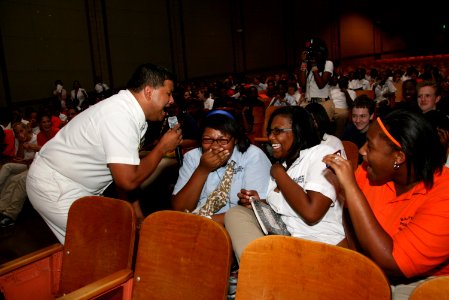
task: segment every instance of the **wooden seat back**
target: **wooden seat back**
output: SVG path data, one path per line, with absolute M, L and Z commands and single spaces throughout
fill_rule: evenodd
M 240 265 L 236 295 L 236 300 L 291 299 L 390 299 L 390 288 L 387 278 L 379 267 L 368 258 L 357 252 L 341 247 L 288 236 L 265 236 L 254 241 L 247 246 L 243 252 L 240 261 Z
M 367 95 L 370 99 L 374 100 L 375 98 L 375 91 L 373 90 L 356 90 L 355 93 L 356 93 L 356 97 L 360 96 L 361 95 Z
M 416 287 L 410 296 L 408 300 L 432 300 L 449 299 L 449 276 L 439 276 L 441 277 L 436 277 L 423 282 Z
M 350 141 L 342 141 L 343 146 L 348 160 L 350 161 L 354 171 L 356 171 L 356 170 L 358 166 L 359 153 L 359 149 L 357 145 L 354 143 Z
M 61 293 L 68 293 L 119 270 L 132 267 L 136 226 L 136 218 L 131 204 L 122 200 L 98 196 L 88 196 L 77 200 L 70 206 L 62 264 Z
M 148 216 L 143 222 L 140 230 L 139 243 L 134 276 L 132 299 L 156 299 L 160 300 L 185 299 L 225 299 L 227 294 L 228 282 L 230 272 L 232 248 L 230 239 L 223 226 L 207 218 L 193 214 L 175 211 L 159 211 Z
M 122 200 L 98 196 L 87 196 L 77 200 L 71 205 L 68 215 L 65 244 L 63 245 L 59 243 L 34 252 L 0 266 L 0 290 L 7 299 L 53 299 L 71 293 L 70 299 L 81 299 L 80 295 L 85 295 L 85 289 L 89 286 L 94 286 L 95 293 L 102 293 L 108 291 L 104 288 L 104 279 L 116 272 L 127 270 L 131 272 L 134 252 L 136 232 L 136 217 L 132 205 Z M 109 293 L 107 299 L 124 296 L 123 289 L 113 290 L 114 297 Z

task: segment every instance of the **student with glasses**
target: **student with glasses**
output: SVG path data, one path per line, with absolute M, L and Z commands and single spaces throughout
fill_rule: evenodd
M 262 190 L 261 195 L 265 196 L 264 190 L 269 182 L 271 162 L 261 149 L 251 144 L 242 127 L 229 112 L 222 110 L 214 110 L 209 113 L 205 119 L 201 132 L 201 146 L 191 150 L 184 155 L 183 164 L 179 171 L 179 176 L 173 192 L 172 205 L 174 210 L 194 212 L 204 205 L 210 195 L 220 184 L 225 173 L 226 167 L 233 160 L 235 164 L 227 204 L 211 216 L 212 219 L 222 224 L 224 223 L 224 213 L 231 207 L 236 206 L 239 199 L 237 195 L 242 189 L 255 190 Z
M 280 107 L 274 111 L 270 117 L 267 127 L 267 133 L 273 149 L 272 154 L 277 161 L 272 166 L 270 172 L 271 177 L 269 184 L 260 189 L 243 190 L 238 194 L 240 205 L 229 210 L 225 216 L 225 226 L 230 235 L 236 257 L 239 258 L 244 248 L 252 241 L 264 235 L 251 208 L 250 198 L 267 202 L 281 217 L 292 236 L 336 245 L 341 242 L 345 237 L 342 221 L 342 206 L 337 200 L 336 189 L 327 177 L 332 175 L 321 160 L 325 155 L 334 153 L 335 149 L 327 145 L 320 144 L 321 140 L 311 116 L 304 108 L 296 106 Z M 339 158 L 344 160 L 344 155 Z

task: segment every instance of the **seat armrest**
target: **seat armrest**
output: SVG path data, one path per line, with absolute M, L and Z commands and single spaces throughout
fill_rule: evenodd
M 42 249 L 38 250 L 11 261 L 5 263 L 0 266 L 0 276 L 1 276 L 10 272 L 18 269 L 22 267 L 30 264 L 52 255 L 63 250 L 63 245 L 59 243 L 54 244 Z
M 133 273 L 131 269 L 123 269 L 112 274 L 102 278 L 79 289 L 63 296 L 57 299 L 66 300 L 76 300 L 91 299 L 96 298 L 108 292 L 120 287 L 120 286 L 124 286 L 123 299 L 130 299 L 132 288 L 133 277 Z

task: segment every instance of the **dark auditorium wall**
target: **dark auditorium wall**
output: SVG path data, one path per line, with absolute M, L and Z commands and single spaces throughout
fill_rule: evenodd
M 40 101 L 51 96 L 54 80 L 63 79 L 66 90 L 70 91 L 73 80 L 78 79 L 87 91 L 92 91 L 95 76 L 102 76 L 105 82 L 117 89 L 123 87 L 135 67 L 145 61 L 164 65 L 173 70 L 180 80 L 224 76 L 231 73 L 253 73 L 292 68 L 306 37 L 319 36 L 327 42 L 332 59 L 344 62 L 388 57 L 410 53 L 419 48 L 422 40 L 433 41 L 428 34 L 424 37 L 425 23 L 415 26 L 405 22 L 395 9 L 387 10 L 397 13 L 381 14 L 371 4 L 353 0 L 322 0 L 310 1 L 288 0 L 119 0 L 0 0 L 0 107 L 29 104 Z M 447 33 L 443 32 L 433 39 L 440 42 L 440 51 L 447 51 Z M 378 0 L 381 8 L 392 1 Z M 411 17 L 418 17 L 420 13 L 416 12 Z

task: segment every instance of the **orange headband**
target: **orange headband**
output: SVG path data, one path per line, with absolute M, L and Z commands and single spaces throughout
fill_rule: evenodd
M 388 131 L 379 117 L 378 116 L 376 120 L 384 133 L 394 144 L 400 148 L 402 148 L 401 145 Z

